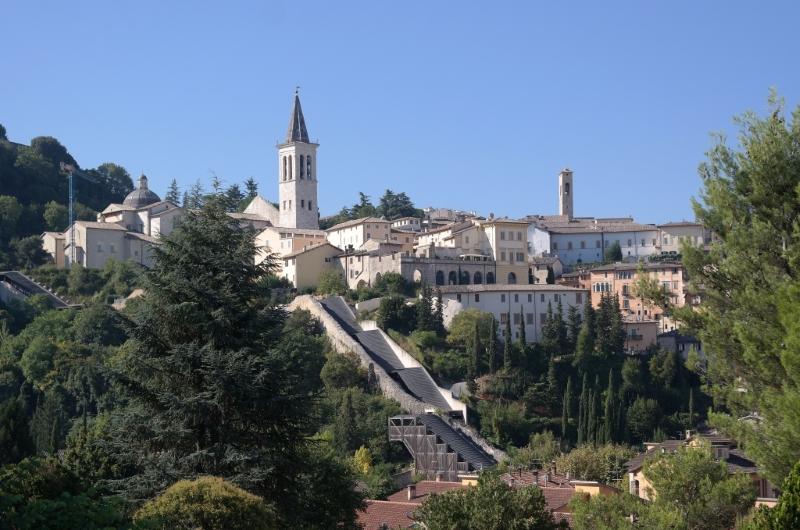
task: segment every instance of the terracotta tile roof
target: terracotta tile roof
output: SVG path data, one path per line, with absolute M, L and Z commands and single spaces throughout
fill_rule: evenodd
M 586 292 L 586 289 L 558 284 L 526 284 L 472 284 L 441 286 L 436 286 L 443 294 L 464 293 L 470 293 L 475 292 L 479 293 L 488 292 L 507 292 L 511 291 L 524 292 L 552 291 L 560 293 L 575 292 Z
M 391 222 L 384 219 L 379 218 L 375 217 L 364 217 L 362 218 L 356 219 L 343 222 L 335 225 L 327 229 L 326 232 L 329 232 L 341 229 L 347 228 L 369 222 L 370 223 L 380 223 L 391 224 Z
M 404 502 L 420 504 L 426 500 L 432 494 L 439 494 L 466 487 L 459 482 L 435 481 L 421 481 L 415 484 L 416 488 L 414 499 L 408 500 L 407 487 L 388 496 L 386 500 L 393 501 Z
M 513 471 L 501 475 L 501 479 L 508 484 L 514 486 L 527 486 L 535 484 L 543 488 L 556 487 L 561 487 L 575 489 L 570 485 L 570 481 L 566 476 L 549 473 L 543 470 L 524 470 L 522 471 Z
M 410 528 L 414 522 L 410 515 L 420 506 L 416 503 L 389 501 L 371 500 L 367 500 L 365 510 L 358 512 L 358 522 L 364 530 L 379 530 L 385 527 L 384 525 L 393 530 L 400 528 Z
M 75 224 L 88 228 L 96 229 L 115 230 L 127 231 L 127 229 L 119 224 L 115 223 L 106 222 L 84 221 L 78 220 L 80 221 L 75 221 Z

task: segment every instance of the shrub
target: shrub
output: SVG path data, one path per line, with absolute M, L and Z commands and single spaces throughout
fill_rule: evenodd
M 172 530 L 182 529 L 191 530 L 198 528 L 205 530 L 225 530 L 233 528 L 246 528 L 250 530 L 272 530 L 277 528 L 274 514 L 261 497 L 249 493 L 218 477 L 206 476 L 192 481 L 184 480 L 176 482 L 158 497 L 148 502 L 134 514 L 134 520 L 138 523 L 159 529 Z

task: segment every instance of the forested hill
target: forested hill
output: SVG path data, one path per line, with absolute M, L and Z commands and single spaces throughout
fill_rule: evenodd
M 31 237 L 36 237 L 45 230 L 63 230 L 67 227 L 68 181 L 60 171 L 60 162 L 81 166 L 57 139 L 49 136 L 34 137 L 28 146 L 9 141 L 4 127 L 0 124 L 0 270 L 35 263 L 40 256 L 40 251 Z M 77 201 L 76 214 L 79 219 L 94 220 L 97 212 L 113 202 L 121 202 L 134 187 L 129 173 L 122 167 L 110 162 L 84 171 L 95 179 L 96 183 L 81 179 L 75 179 Z

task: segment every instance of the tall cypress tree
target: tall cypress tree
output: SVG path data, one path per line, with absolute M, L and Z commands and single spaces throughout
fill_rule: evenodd
M 587 429 L 586 438 L 588 443 L 596 444 L 597 425 L 596 404 L 596 396 L 595 389 L 591 389 L 588 394 L 587 403 L 588 412 L 587 417 Z
M 565 355 L 568 351 L 568 332 L 566 324 L 563 317 L 563 306 L 559 298 L 554 317 L 554 327 L 557 346 L 558 355 Z
M 694 425 L 694 403 L 693 388 L 690 388 L 688 406 L 688 424 L 687 428 L 691 429 Z
M 506 320 L 504 334 L 504 356 L 503 361 L 504 367 L 507 371 L 512 367 L 513 363 L 513 348 L 511 328 L 511 314 L 509 313 Z
M 420 299 L 416 302 L 416 329 L 422 331 L 434 331 L 435 327 L 433 313 L 432 290 L 426 283 L 422 287 Z
M 567 325 L 567 354 L 574 354 L 575 352 L 581 327 L 581 316 L 578 307 L 574 305 L 570 305 L 568 310 Z
M 520 350 L 524 351 L 527 346 L 525 326 L 526 326 L 525 321 L 525 316 L 523 307 L 521 304 L 520 308 L 519 337 L 518 341 L 520 345 Z
M 446 332 L 444 324 L 443 309 L 443 298 L 442 294 L 441 289 L 437 288 L 434 307 L 433 315 L 433 319 L 434 329 L 438 335 L 444 335 Z
M 578 370 L 579 374 L 586 373 L 590 366 L 591 357 L 595 349 L 596 337 L 596 316 L 590 300 L 584 305 L 584 314 L 576 343 L 574 365 Z
M 488 341 L 486 347 L 490 373 L 494 373 L 497 367 L 497 321 L 492 317 Z
M 572 402 L 571 404 L 572 380 L 569 376 L 562 400 L 562 439 L 564 448 L 568 447 L 571 443 L 571 431 L 569 423 L 570 423 Z
M 583 377 L 582 388 L 579 403 L 579 413 L 578 411 L 579 419 L 577 440 L 578 446 L 587 442 L 588 427 L 587 423 L 588 417 L 588 374 L 584 373 Z
M 603 423 L 604 425 L 604 432 L 603 441 L 609 443 L 618 441 L 618 435 L 616 431 L 617 422 L 615 417 L 616 409 L 616 392 L 614 382 L 614 373 L 612 368 L 609 372 L 609 379 L 605 402 Z
M 482 364 L 480 356 L 480 343 L 478 322 L 476 319 L 474 327 L 471 344 L 470 377 L 468 378 L 473 379 L 481 375 Z

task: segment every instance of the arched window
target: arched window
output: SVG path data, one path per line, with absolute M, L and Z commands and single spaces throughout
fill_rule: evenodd
M 313 179 L 312 168 L 312 159 L 311 155 L 307 155 L 306 160 L 306 175 L 308 179 Z
M 292 155 L 289 155 L 288 160 L 288 179 L 291 180 L 293 179 L 293 162 Z
M 461 271 L 459 275 L 459 284 L 468 285 L 470 282 L 470 276 L 468 272 L 466 271 Z
M 508 284 L 516 284 L 516 276 L 514 272 L 509 272 L 508 277 Z
M 304 159 L 304 155 L 300 154 L 299 173 L 299 178 L 302 179 L 304 178 L 305 166 Z
M 476 271 L 474 274 L 473 281 L 474 284 L 479 285 L 483 283 L 482 280 L 482 275 L 480 271 Z
M 494 273 L 490 271 L 491 272 L 487 272 L 486 277 L 486 284 L 495 284 L 495 277 Z
M 458 280 L 457 273 L 454 271 L 450 271 L 448 277 L 448 284 L 451 285 L 456 285 L 458 284 Z
M 569 195 L 570 193 L 570 183 L 568 182 L 567 181 L 564 185 L 565 195 Z
M 283 168 L 282 177 L 284 181 L 287 180 L 287 157 L 285 156 L 283 156 Z
M 443 271 L 439 270 L 440 271 L 436 271 L 435 281 L 436 285 L 443 285 L 445 284 L 444 279 L 444 275 Z

